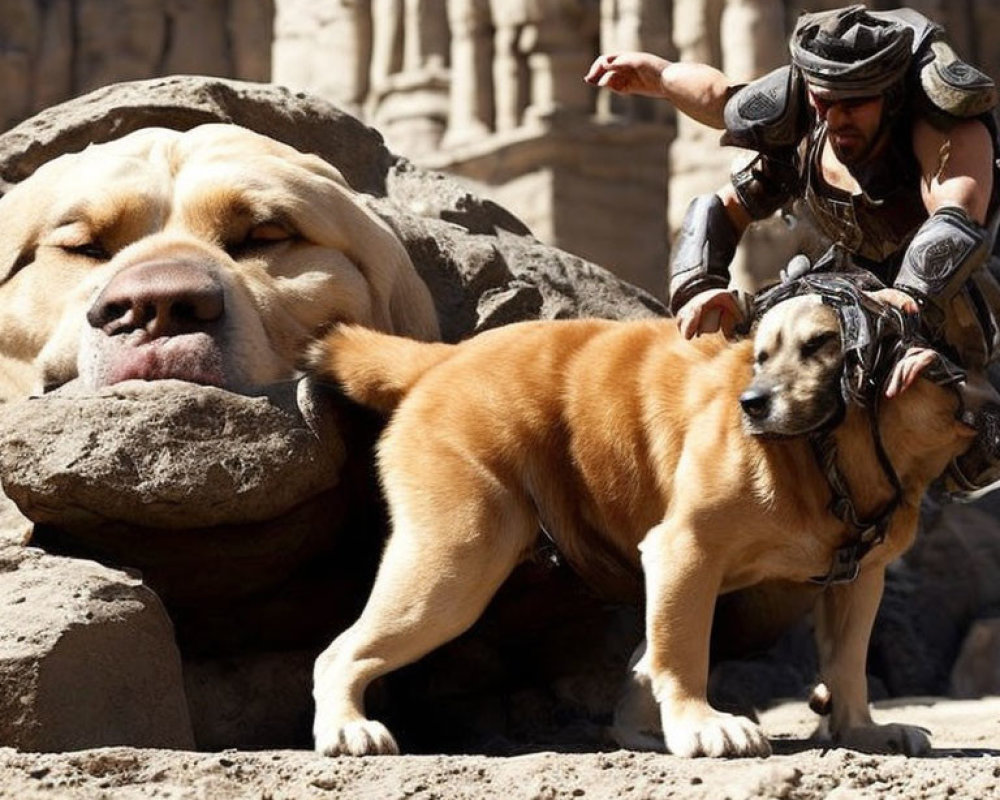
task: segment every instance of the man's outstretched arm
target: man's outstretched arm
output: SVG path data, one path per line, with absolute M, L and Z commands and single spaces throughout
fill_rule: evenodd
M 665 99 L 682 113 L 706 125 L 720 130 L 724 128 L 723 111 L 726 102 L 735 87 L 722 72 L 708 65 L 696 63 L 673 62 L 653 54 L 641 52 L 626 52 L 614 54 L 603 54 L 594 61 L 584 79 L 589 83 L 623 94 L 637 94 Z

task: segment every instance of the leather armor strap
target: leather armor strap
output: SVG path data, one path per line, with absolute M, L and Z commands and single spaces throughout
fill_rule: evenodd
M 796 154 L 793 149 L 785 152 L 785 158 L 775 156 L 759 155 L 743 168 L 734 172 L 731 177 L 732 184 L 739 200 L 753 220 L 765 219 L 791 199 L 799 194 L 801 183 Z

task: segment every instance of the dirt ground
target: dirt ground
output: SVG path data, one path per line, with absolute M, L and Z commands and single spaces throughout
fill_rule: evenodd
M 704 798 L 713 800 L 755 798 L 853 800 L 878 797 L 882 800 L 925 800 L 951 798 L 1000 798 L 1000 697 L 974 701 L 925 700 L 877 706 L 876 720 L 918 724 L 932 731 L 935 749 L 931 757 L 873 756 L 840 750 L 826 750 L 806 740 L 816 720 L 802 703 L 788 703 L 763 713 L 761 720 L 775 747 L 775 756 L 745 761 L 684 760 L 661 754 L 624 752 L 586 753 L 538 752 L 504 758 L 466 755 L 328 759 L 308 752 L 284 751 L 202 753 L 111 748 L 60 754 L 30 754 L 0 748 L 0 798 L 30 800 L 71 798 L 75 800 L 237 800 L 321 800 L 325 798 L 441 800 L 560 800 L 564 798 Z

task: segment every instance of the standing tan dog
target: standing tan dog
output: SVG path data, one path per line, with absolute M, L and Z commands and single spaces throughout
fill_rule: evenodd
M 339 382 L 350 398 L 393 415 L 378 449 L 380 471 L 393 527 L 370 598 L 360 618 L 319 657 L 315 667 L 315 746 L 326 754 L 396 753 L 396 742 L 384 726 L 365 717 L 362 698 L 372 680 L 420 657 L 470 627 L 543 528 L 574 567 L 596 588 L 640 574 L 645 578 L 647 649 L 635 669 L 657 700 L 666 749 L 679 755 L 758 756 L 769 753 L 769 741 L 751 720 L 714 711 L 706 700 L 710 628 L 717 595 L 773 578 L 804 581 L 829 571 L 834 552 L 850 535 L 829 510 L 830 487 L 802 433 L 831 422 L 842 364 L 838 315 L 813 294 L 780 302 L 761 319 L 754 340 L 731 344 L 713 336 L 685 342 L 671 320 L 624 322 L 593 320 L 521 323 L 488 332 L 458 345 L 422 344 L 353 327 L 337 328 L 315 349 L 316 371 Z M 883 542 L 864 557 L 857 580 L 825 591 L 816 617 L 822 677 L 834 696 L 831 730 L 840 743 L 869 750 L 924 751 L 929 745 L 925 732 L 913 727 L 874 724 L 868 710 L 865 664 L 869 635 L 881 596 L 885 566 L 904 551 L 914 536 L 921 494 L 952 458 L 968 447 L 974 431 L 956 420 L 956 395 L 925 379 L 881 405 L 877 427 L 904 490 Z M 840 468 L 857 509 L 864 516 L 881 507 L 893 491 L 875 456 L 866 411 L 850 407 L 834 433 Z

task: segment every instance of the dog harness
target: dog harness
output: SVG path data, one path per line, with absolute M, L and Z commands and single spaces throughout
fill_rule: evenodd
M 807 435 L 817 463 L 828 484 L 831 495 L 829 511 L 845 525 L 849 540 L 836 549 L 828 573 L 809 580 L 824 586 L 850 582 L 858 577 L 861 559 L 884 539 L 892 517 L 902 498 L 902 486 L 884 446 L 878 424 L 878 413 L 884 385 L 893 368 L 911 346 L 926 346 L 919 332 L 916 318 L 874 300 L 864 292 L 883 287 L 870 275 L 810 274 L 767 290 L 755 299 L 755 317 L 783 300 L 804 294 L 816 294 L 839 315 L 844 362 L 840 380 L 841 408 L 832 419 Z M 841 424 L 848 403 L 866 409 L 873 446 L 880 466 L 892 490 L 892 495 L 877 513 L 867 518 L 860 518 L 838 464 L 834 431 Z M 920 374 L 942 386 L 953 386 L 965 379 L 965 373 L 938 352 L 938 358 Z

